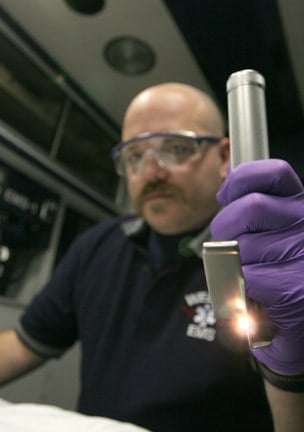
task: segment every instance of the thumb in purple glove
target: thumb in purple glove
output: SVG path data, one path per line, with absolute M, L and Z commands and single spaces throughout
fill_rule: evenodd
M 283 374 L 292 375 L 304 372 L 304 225 L 304 189 L 296 174 L 286 162 L 278 160 L 264 160 L 251 162 L 239 165 L 227 178 L 218 195 L 220 204 L 225 206 L 212 222 L 211 231 L 214 240 L 237 240 L 239 244 L 243 271 L 245 277 L 247 294 L 251 298 L 263 304 L 269 317 L 274 325 L 274 335 L 271 345 L 253 350 L 253 355 L 262 363 L 271 369 Z

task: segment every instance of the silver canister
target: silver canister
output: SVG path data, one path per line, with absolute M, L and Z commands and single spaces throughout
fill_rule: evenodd
M 230 75 L 226 83 L 228 106 L 228 112 L 229 132 L 231 147 L 231 169 L 235 168 L 239 163 L 255 160 L 269 158 L 269 152 L 265 95 L 265 81 L 263 76 L 255 70 L 248 69 L 236 72 Z

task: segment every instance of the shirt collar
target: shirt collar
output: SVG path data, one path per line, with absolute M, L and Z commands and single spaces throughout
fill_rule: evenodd
M 211 237 L 210 230 L 209 226 L 207 226 L 194 237 L 190 240 L 187 246 L 192 252 L 200 258 L 202 257 L 202 244 L 206 241 L 210 241 Z M 141 233 L 145 230 L 147 225 L 143 219 L 138 217 L 130 220 L 124 221 L 121 225 L 121 227 L 126 236 L 131 237 L 135 236 Z

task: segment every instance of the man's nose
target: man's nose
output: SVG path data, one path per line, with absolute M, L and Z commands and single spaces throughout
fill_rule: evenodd
M 156 178 L 154 177 L 161 178 L 166 178 L 168 173 L 168 171 L 167 167 L 165 163 L 161 158 L 157 151 L 155 149 L 151 148 L 146 151 L 144 156 L 141 162 L 140 171 L 141 172 L 147 177 Z

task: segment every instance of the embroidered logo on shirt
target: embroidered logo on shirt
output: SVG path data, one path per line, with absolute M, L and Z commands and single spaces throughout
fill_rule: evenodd
M 199 291 L 185 295 L 185 300 L 187 305 L 182 308 L 183 312 L 186 313 L 192 322 L 189 323 L 186 332 L 187 336 L 199 339 L 203 339 L 207 341 L 214 341 L 215 339 L 216 331 L 214 327 L 216 320 L 213 311 L 211 307 L 209 295 L 207 291 Z

